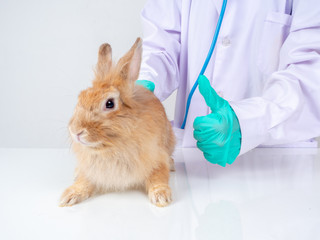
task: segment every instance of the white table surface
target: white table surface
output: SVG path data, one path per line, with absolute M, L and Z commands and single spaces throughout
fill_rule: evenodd
M 232 165 L 224 168 L 205 161 L 198 149 L 180 149 L 175 152 L 176 172 L 172 173 L 170 183 L 173 193 L 173 203 L 167 208 L 158 208 L 150 204 L 145 193 L 138 191 L 131 191 L 107 194 L 92 198 L 73 207 L 65 208 L 58 207 L 58 200 L 63 190 L 72 183 L 75 158 L 68 149 L 0 149 L 0 240 L 21 239 L 25 240 L 50 239 L 104 239 L 175 240 L 204 239 L 233 240 L 237 239 L 252 240 L 278 239 L 283 240 L 320 240 L 320 151 L 316 149 L 256 149 L 241 157 Z

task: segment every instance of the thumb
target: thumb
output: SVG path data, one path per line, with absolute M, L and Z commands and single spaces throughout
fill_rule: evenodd
M 199 90 L 201 94 L 204 98 L 206 102 L 206 103 L 210 108 L 212 112 L 214 112 L 219 109 L 225 104 L 225 100 L 219 96 L 218 95 L 215 90 L 211 87 L 209 80 L 204 75 L 200 75 L 198 81 L 199 86 Z

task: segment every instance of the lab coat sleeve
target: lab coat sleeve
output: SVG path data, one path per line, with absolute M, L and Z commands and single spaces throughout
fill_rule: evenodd
M 172 0 L 168 1 L 164 0 L 149 0 L 145 6 L 141 13 L 143 33 L 143 53 L 139 79 L 151 81 L 155 83 L 155 95 L 162 101 L 166 99 L 178 87 L 179 79 L 179 66 L 180 44 L 181 0 Z
M 279 63 L 279 70 L 270 75 L 265 84 L 262 97 L 246 99 L 240 101 L 230 102 L 233 109 L 237 115 L 239 120 L 242 136 L 242 142 L 240 155 L 248 151 L 261 144 L 270 145 L 283 144 L 306 140 L 320 135 L 320 16 L 320 6 L 317 0 L 297 0 L 293 2 L 292 22 L 290 32 L 281 48 Z

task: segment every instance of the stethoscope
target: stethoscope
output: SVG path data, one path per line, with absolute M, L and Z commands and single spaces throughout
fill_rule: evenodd
M 227 0 L 223 0 L 223 2 L 221 10 L 213 38 L 212 43 L 205 61 L 199 75 L 192 88 L 188 96 L 187 101 L 185 114 L 183 122 L 181 126 L 181 129 L 184 129 L 185 127 L 186 122 L 188 114 L 191 101 L 194 92 L 198 85 L 198 80 L 201 75 L 203 75 L 211 58 L 213 52 L 215 47 L 221 26 L 224 15 L 227 2 Z

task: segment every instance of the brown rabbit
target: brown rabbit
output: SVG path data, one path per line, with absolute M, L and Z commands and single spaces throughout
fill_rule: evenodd
M 171 157 L 175 144 L 175 140 L 171 125 L 166 116 L 163 106 L 153 93 L 141 86 L 135 85 L 135 81 L 138 77 L 141 62 L 142 42 L 139 37 L 126 55 L 122 57 L 114 67 L 112 63 L 111 48 L 109 44 L 104 44 L 100 47 L 95 77 L 92 87 L 85 90 L 80 93 L 77 106 L 69 124 L 69 130 L 72 137 L 72 147 L 78 160 L 78 165 L 76 169 L 76 179 L 72 186 L 66 189 L 61 197 L 60 206 L 70 206 L 86 199 L 94 194 L 109 191 L 117 191 L 135 187 L 144 186 L 152 203 L 160 207 L 168 205 L 171 201 L 171 191 L 168 185 L 170 166 L 173 167 L 173 161 Z

